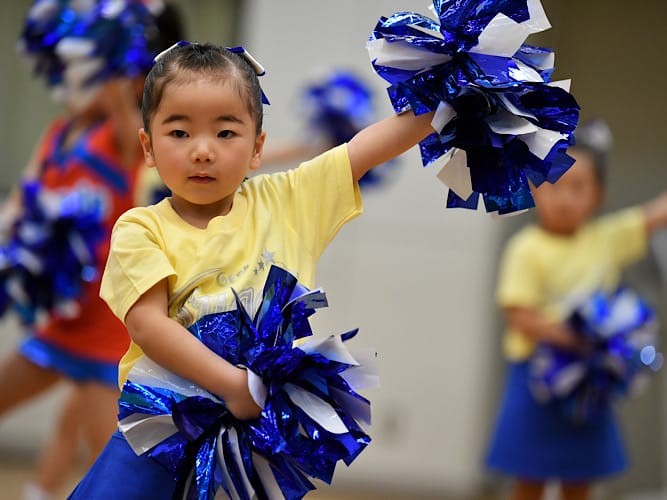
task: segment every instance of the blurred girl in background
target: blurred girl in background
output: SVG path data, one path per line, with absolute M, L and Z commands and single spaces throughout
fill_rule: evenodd
M 507 381 L 487 459 L 488 467 L 515 479 L 510 497 L 514 500 L 537 500 L 542 498 L 546 481 L 557 480 L 560 484 L 562 498 L 569 500 L 589 499 L 592 481 L 622 472 L 627 466 L 623 443 L 611 408 L 606 404 L 594 418 L 577 421 L 565 415 L 557 401 L 539 402 L 531 388 L 531 359 L 539 343 L 585 357 L 592 345 L 568 320 L 572 312 L 572 302 L 598 291 L 611 293 L 619 287 L 622 269 L 645 256 L 649 235 L 667 223 L 667 193 L 646 203 L 597 218 L 593 217 L 603 202 L 606 152 L 593 137 L 603 138 L 606 125 L 594 122 L 577 129 L 577 143 L 567 151 L 577 161 L 555 184 L 545 183 L 534 190 L 537 223 L 523 228 L 509 240 L 501 260 L 496 298 L 506 317 L 507 329 L 503 342 L 503 350 L 508 363 Z
M 22 317 L 28 330 L 28 336 L 0 362 L 0 415 L 44 392 L 61 380 L 69 381 L 69 389 L 49 441 L 41 451 L 35 479 L 25 490 L 25 500 L 51 499 L 65 485 L 82 439 L 92 462 L 116 428 L 117 364 L 130 343 L 126 330 L 99 297 L 99 281 L 108 250 L 111 227 L 119 215 L 134 205 L 137 172 L 143 161 L 137 133 L 142 123 L 138 104 L 145 74 L 152 63 L 153 55 L 182 36 L 173 8 L 157 2 L 128 1 L 60 2 L 37 0 L 29 11 L 18 47 L 33 63 L 37 74 L 45 78 L 53 96 L 65 104 L 67 113 L 48 125 L 23 173 L 23 184 L 39 186 L 42 191 L 63 195 L 80 191 L 94 194 L 101 202 L 100 223 L 103 236 L 93 252 L 97 269 L 86 281 L 73 309 L 47 311 L 47 320 L 33 322 L 36 311 L 24 305 Z M 27 211 L 23 188 L 16 186 L 3 207 L 3 225 L 9 233 L 20 224 Z M 24 290 L 28 297 L 41 291 L 28 287 Z M 53 289 L 45 292 L 57 297 L 63 290 Z M 54 230 L 53 241 L 65 237 Z M 53 271 L 45 264 L 42 270 L 45 274 Z

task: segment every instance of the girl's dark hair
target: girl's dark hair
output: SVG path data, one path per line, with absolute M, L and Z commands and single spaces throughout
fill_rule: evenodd
M 608 164 L 608 154 L 611 148 L 613 139 L 608 125 L 602 119 L 594 119 L 578 126 L 575 132 L 575 143 L 570 149 L 588 154 L 593 162 L 596 176 L 601 185 L 604 185 L 607 176 Z
M 142 103 L 142 117 L 144 130 L 149 134 L 149 122 L 160 104 L 166 85 L 178 79 L 183 72 L 204 75 L 228 81 L 237 87 L 241 96 L 246 102 L 248 109 L 256 124 L 256 133 L 261 135 L 263 119 L 262 92 L 255 70 L 243 57 L 225 48 L 209 43 L 193 43 L 175 47 L 164 53 L 158 58 L 145 79 Z

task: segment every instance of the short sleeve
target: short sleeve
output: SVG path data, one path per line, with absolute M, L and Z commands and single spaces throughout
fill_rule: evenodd
M 500 263 L 496 295 L 497 304 L 501 307 L 519 306 L 524 307 L 540 307 L 543 293 L 540 277 L 540 270 L 536 252 L 532 248 L 526 233 L 522 231 L 509 241 L 503 254 Z
M 292 170 L 286 174 L 286 180 L 291 185 L 293 194 L 286 206 L 285 216 L 314 258 L 318 258 L 344 224 L 364 211 L 358 183 L 353 180 L 346 143 L 332 149 Z
M 119 218 L 114 227 L 111 238 L 110 252 L 101 282 L 100 296 L 109 306 L 114 314 L 122 321 L 133 304 L 148 290 L 163 279 L 176 274 L 163 249 L 148 218 L 136 217 L 139 209 L 133 209 Z
M 599 239 L 608 242 L 611 253 L 618 268 L 622 268 L 644 257 L 647 253 L 648 239 L 645 217 L 641 208 L 633 207 L 601 217 L 598 223 Z

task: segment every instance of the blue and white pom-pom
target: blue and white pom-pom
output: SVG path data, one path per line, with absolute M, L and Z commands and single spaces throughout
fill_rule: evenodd
M 578 121 L 579 107 L 569 91 L 569 82 L 550 82 L 554 59 L 552 50 L 523 44 L 527 36 L 551 27 L 538 0 L 433 0 L 433 9 L 439 20 L 410 12 L 400 12 L 379 21 L 367 45 L 374 70 L 391 84 L 387 92 L 397 114 L 411 109 L 416 114 L 436 111 L 432 123 L 436 132 L 419 143 L 423 165 L 445 164 L 437 176 L 450 188 L 447 207 L 477 208 L 480 194 L 487 211 L 505 214 L 534 207 L 528 180 L 538 187 L 543 181 L 555 182 L 574 162 L 565 152 Z
M 658 326 L 654 311 L 634 292 L 624 287 L 609 295 L 600 292 L 592 295 L 574 311 L 569 320 L 570 327 L 580 335 L 585 347 L 581 353 L 566 351 L 547 345 L 539 345 L 530 362 L 530 389 L 539 402 L 555 402 L 566 416 L 576 422 L 590 421 L 619 396 L 632 395 L 645 383 L 650 373 L 659 369 L 664 358 L 656 349 Z
M 67 34 L 74 24 L 74 12 L 69 8 L 70 1 L 44 0 L 36 0 L 31 7 L 27 15 L 21 35 L 17 42 L 17 51 L 32 63 L 35 74 L 45 79 L 47 86 L 51 87 L 61 84 L 64 72 L 64 63 L 56 54 L 56 46 Z
M 327 143 L 334 146 L 347 142 L 360 130 L 372 123 L 374 116 L 372 101 L 372 90 L 358 76 L 349 71 L 337 70 L 305 86 L 301 92 L 301 110 L 304 114 L 312 131 L 323 136 Z
M 348 142 L 361 130 L 372 123 L 375 119 L 375 113 L 373 103 L 373 94 L 371 88 L 354 73 L 346 70 L 336 70 L 305 86 L 301 91 L 300 110 L 306 118 L 308 126 L 308 133 L 314 141 L 324 144 L 328 148 Z M 362 186 L 378 185 L 389 174 L 389 167 L 395 166 L 395 162 L 391 161 L 366 173 L 358 182 Z
M 104 237 L 105 202 L 94 191 L 83 187 L 63 192 L 45 190 L 38 182 L 28 182 L 23 185 L 23 214 L 14 223 L 7 239 L 0 249 L 0 301 L 3 305 L 2 311 L 13 310 L 25 324 L 33 324 L 42 313 L 58 315 L 62 317 L 72 317 L 78 314 L 77 300 L 81 297 L 84 287 L 99 276 L 98 247 Z
M 155 0 L 93 0 L 89 2 L 80 2 L 69 0 L 36 0 L 30 9 L 16 48 L 28 61 L 33 63 L 35 74 L 43 76 L 56 98 L 73 89 L 83 90 L 115 77 L 132 77 L 144 75 L 151 67 L 154 55 L 150 40 L 156 32 L 155 16 L 163 7 L 163 2 Z
M 211 499 L 221 489 L 232 499 L 299 499 L 314 488 L 308 477 L 331 482 L 336 464 L 339 460 L 349 465 L 371 441 L 360 424 L 370 424 L 370 403 L 355 390 L 376 385 L 377 379 L 373 366 L 374 353 L 366 353 L 363 359 L 350 353 L 344 344 L 356 331 L 325 337 L 313 336 L 308 319 L 315 309 L 328 305 L 322 291 L 307 291 L 288 271 L 272 266 L 263 291 L 263 300 L 254 318 L 250 318 L 237 296 L 237 310 L 206 316 L 188 328 L 192 334 L 231 364 L 247 366 L 250 392 L 262 409 L 260 418 L 245 421 L 235 420 L 220 398 L 165 370 L 144 357 L 131 370 L 120 397 L 119 428 L 136 454 L 146 454 L 173 472 L 177 482 L 176 498 Z

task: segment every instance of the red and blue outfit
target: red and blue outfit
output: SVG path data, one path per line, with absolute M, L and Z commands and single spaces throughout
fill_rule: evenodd
M 43 367 L 55 370 L 74 380 L 95 380 L 117 386 L 117 368 L 118 362 L 129 346 L 129 338 L 123 323 L 117 319 L 99 296 L 101 269 L 108 255 L 110 234 L 114 223 L 121 214 L 132 207 L 136 173 L 140 164 L 139 155 L 135 167 L 130 168 L 123 166 L 115 147 L 115 138 L 111 124 L 107 121 L 99 121 L 83 133 L 71 148 L 65 149 L 64 144 L 70 124 L 67 120 L 56 120 L 48 130 L 38 152 L 38 159 L 41 168 L 39 178 L 45 189 L 66 190 L 84 186 L 99 193 L 105 201 L 106 207 L 104 218 L 105 235 L 97 250 L 99 276 L 87 285 L 79 301 L 79 313 L 74 319 L 52 316 L 21 344 L 20 351 L 27 359 Z

